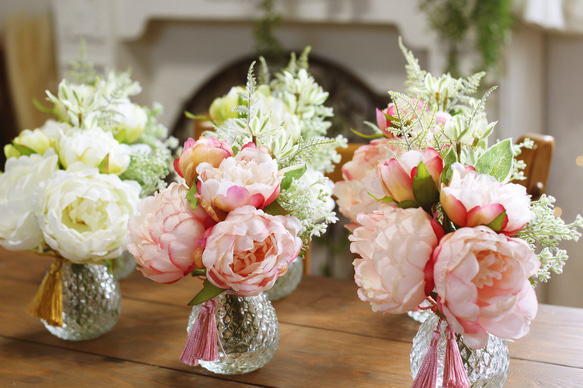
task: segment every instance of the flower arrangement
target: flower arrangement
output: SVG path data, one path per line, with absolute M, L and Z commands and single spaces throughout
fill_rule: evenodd
M 332 111 L 323 105 L 327 95 L 307 71 L 307 50 L 297 61 L 294 55 L 289 64 L 270 83 L 266 64 L 263 60 L 261 84 L 257 85 L 251 65 L 246 85 L 233 88 L 226 96 L 216 99 L 209 108 L 214 131 L 205 132 L 199 140 L 188 139 L 173 166 L 182 180 L 141 201 L 137 213 L 129 220 L 130 238 L 128 248 L 135 258 L 143 275 L 157 282 L 172 283 L 189 274 L 204 278 L 203 289 L 190 301 L 189 306 L 204 303 L 194 328 L 190 332 L 181 360 L 188 365 L 198 365 L 199 361 L 212 361 L 218 358 L 216 331 L 214 321 L 215 297 L 225 291 L 241 296 L 255 296 L 271 288 L 290 263 L 303 253 L 311 237 L 320 235 L 336 218 L 331 197 L 332 183 L 322 174 L 340 160 L 334 148 L 347 142 L 344 138 L 328 139 L 325 134 Z
M 127 242 L 127 223 L 142 196 L 163 187 L 172 164 L 172 147 L 177 147 L 177 140 L 169 136 L 166 128 L 156 121 L 160 107 L 151 110 L 131 102 L 130 98 L 141 91 L 140 84 L 131 80 L 128 72 L 119 73 L 112 71 L 103 77 L 96 74 L 91 64 L 83 56 L 73 64 L 72 76 L 76 81 L 61 80 L 56 96 L 47 90 L 48 101 L 53 104 L 49 109 L 37 103 L 39 107 L 55 115 L 56 120 L 48 120 L 41 128 L 24 131 L 3 149 L 7 158 L 4 172 L 0 176 L 0 208 L 3 216 L 0 222 L 0 244 L 8 250 L 32 250 L 40 253 L 55 255 L 57 259 L 33 302 L 31 313 L 55 326 L 62 326 L 61 301 L 51 302 L 52 298 L 60 299 L 59 284 L 61 260 L 80 264 L 98 264 L 105 260 L 118 258 L 125 249 Z
M 483 72 L 458 80 L 447 74 L 437 78 L 421 69 L 412 54 L 400 44 L 407 61 L 407 93 L 389 92 L 393 102 L 384 110 L 377 109 L 377 124 L 367 123 L 374 131 L 374 140 L 356 150 L 353 160 L 343 166 L 344 181 L 338 182 L 334 189 L 340 211 L 352 221 L 347 227 L 351 230 L 351 251 L 359 256 L 353 261 L 359 298 L 370 303 L 374 311 L 401 313 L 422 309 L 431 310 L 447 323 L 449 330 L 461 335 L 468 346 L 478 350 L 486 345 L 490 334 L 510 341 L 525 336 L 537 312 L 537 300 L 533 285 L 550 277 L 550 271 L 561 273 L 567 253 L 557 247 L 560 240 L 579 239 L 583 220 L 579 215 L 571 225 L 553 215 L 554 198 L 546 195 L 533 202 L 523 186 L 512 182 L 523 177 L 524 164 L 514 159 L 525 144 L 514 146 L 509 138 L 489 146 L 487 140 L 495 124 L 487 121 L 484 106 L 489 90 L 481 100 L 469 96 L 477 90 Z M 431 387 L 435 385 L 435 357 L 431 363 L 430 350 L 415 380 L 414 387 Z M 455 377 L 447 369 L 456 363 L 446 363 L 444 386 Z M 465 375 L 457 386 L 470 386 Z

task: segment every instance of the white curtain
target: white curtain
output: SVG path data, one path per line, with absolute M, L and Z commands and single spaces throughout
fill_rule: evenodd
M 583 0 L 515 0 L 513 4 L 513 10 L 517 19 L 529 24 L 533 24 L 545 29 L 566 33 L 583 34 Z

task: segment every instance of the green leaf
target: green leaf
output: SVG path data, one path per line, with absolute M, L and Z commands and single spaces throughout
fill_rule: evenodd
M 411 208 L 415 208 L 419 207 L 419 205 L 416 201 L 406 200 L 404 201 L 402 201 L 397 204 L 398 206 L 399 207 L 403 209 Z
M 37 153 L 32 149 L 31 148 L 21 145 L 17 144 L 13 142 L 12 144 L 13 146 L 21 155 L 27 156 Z
M 452 172 L 451 165 L 459 160 L 457 160 L 457 155 L 454 147 L 450 147 L 449 151 L 447 153 L 443 158 L 444 167 L 442 171 L 441 178 L 441 183 L 448 184 L 450 179 L 451 179 Z
M 191 272 L 191 276 L 195 277 L 198 276 L 206 276 L 206 269 L 202 269 L 196 268 Z
M 266 213 L 274 216 L 279 215 L 287 215 L 291 213 L 291 211 L 288 211 L 281 206 L 277 201 L 274 201 L 267 206 L 262 209 Z
M 301 167 L 285 172 L 284 178 L 282 179 L 280 187 L 283 191 L 284 190 L 288 189 L 291 185 L 291 184 L 294 179 L 298 179 L 307 171 L 307 167 L 304 163 Z
M 432 177 L 423 162 L 421 161 L 417 168 L 417 174 L 412 183 L 413 192 L 415 199 L 419 205 L 425 208 L 437 202 L 439 198 L 439 192 Z
M 493 176 L 500 182 L 505 183 L 510 177 L 512 172 L 513 158 L 512 144 L 509 138 L 500 142 L 488 149 L 478 160 L 475 166 L 476 171 L 481 174 L 488 174 Z
M 382 198 L 378 198 L 373 194 L 370 192 L 368 192 L 366 193 L 374 199 L 378 201 L 380 201 L 386 203 L 391 203 L 395 201 L 389 196 L 386 196 Z
M 501 231 L 506 215 L 506 211 L 504 211 L 498 216 L 489 224 L 487 226 L 493 230 L 498 233 Z
M 384 137 L 384 135 L 380 133 L 371 135 L 367 135 L 353 129 L 351 129 L 351 132 L 363 138 L 368 139 L 375 139 Z
M 203 284 L 203 289 L 187 304 L 190 306 L 196 305 L 202 303 L 215 297 L 226 290 L 221 288 L 220 288 L 211 283 L 207 278 Z
M 40 111 L 44 113 L 53 114 L 55 114 L 54 109 L 43 106 L 36 98 L 33 98 L 33 105 Z
M 109 173 L 108 169 L 109 165 L 109 152 L 102 160 L 98 166 L 100 173 Z
M 106 259 L 105 262 L 107 268 L 109 273 L 112 275 L 114 275 L 115 271 L 116 259 Z
M 192 187 L 191 187 L 186 195 L 186 198 L 190 203 L 192 210 L 196 209 L 198 205 L 198 198 L 194 197 L 197 192 L 196 182 L 193 182 Z

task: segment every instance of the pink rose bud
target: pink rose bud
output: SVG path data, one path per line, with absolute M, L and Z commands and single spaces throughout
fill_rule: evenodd
M 390 197 L 396 202 L 409 201 L 416 201 L 413 189 L 413 181 L 417 175 L 418 166 L 422 161 L 427 169 L 437 188 L 443 168 L 443 161 L 439 153 L 432 148 L 428 148 L 424 151 L 412 150 L 405 153 L 397 158 L 392 158 L 379 166 L 379 170 L 382 184 L 386 195 Z
M 191 187 L 198 175 L 196 170 L 200 163 L 205 162 L 209 163 L 214 167 L 218 167 L 222 160 L 233 155 L 232 149 L 225 141 L 221 142 L 213 137 L 205 138 L 201 138 L 197 141 L 191 138 L 186 141 L 181 155 L 174 163 L 174 167 L 177 173 L 186 180 L 187 185 Z

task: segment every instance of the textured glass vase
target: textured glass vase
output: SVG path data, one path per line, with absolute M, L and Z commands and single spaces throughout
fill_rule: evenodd
M 217 306 L 215 315 L 219 340 L 219 359 L 215 361 L 200 361 L 201 367 L 218 374 L 242 374 L 254 371 L 266 365 L 271 359 L 278 345 L 279 337 L 279 325 L 275 311 L 265 294 L 252 297 L 241 297 L 224 292 L 216 297 Z M 188 324 L 189 333 L 198 316 L 200 305 L 194 305 Z
M 471 348 L 464 344 L 463 337 L 456 335 L 461 357 L 472 387 L 495 388 L 502 387 L 506 380 L 509 369 L 509 354 L 506 342 L 500 338 L 489 335 L 488 344 L 484 348 L 477 350 Z M 440 330 L 441 334 L 438 344 L 438 354 L 437 387 L 442 387 L 447 338 L 445 321 L 439 321 L 438 315 L 434 314 L 422 323 L 414 339 L 410 358 L 411 364 L 411 373 L 414 379 L 430 346 L 432 334 L 439 322 L 441 322 Z
M 273 287 L 264 293 L 272 301 L 278 300 L 288 295 L 296 289 L 302 278 L 303 274 L 303 258 L 298 257 L 290 264 L 286 273 L 277 279 Z
M 117 322 L 121 311 L 121 292 L 119 283 L 109 271 L 105 265 L 87 264 L 76 264 L 65 260 L 62 265 L 63 327 L 52 326 L 42 321 L 49 332 L 62 339 L 76 341 L 94 339 L 111 330 Z
M 406 314 L 414 320 L 420 323 L 422 323 L 434 314 L 430 309 L 420 310 L 422 309 L 415 311 L 410 311 Z M 421 307 L 429 307 L 430 303 L 426 300 L 420 304 Z
M 136 263 L 134 258 L 132 254 L 127 251 L 124 251 L 121 256 L 116 259 L 115 261 L 114 274 L 117 280 L 121 280 L 126 278 L 134 271 L 136 267 Z

